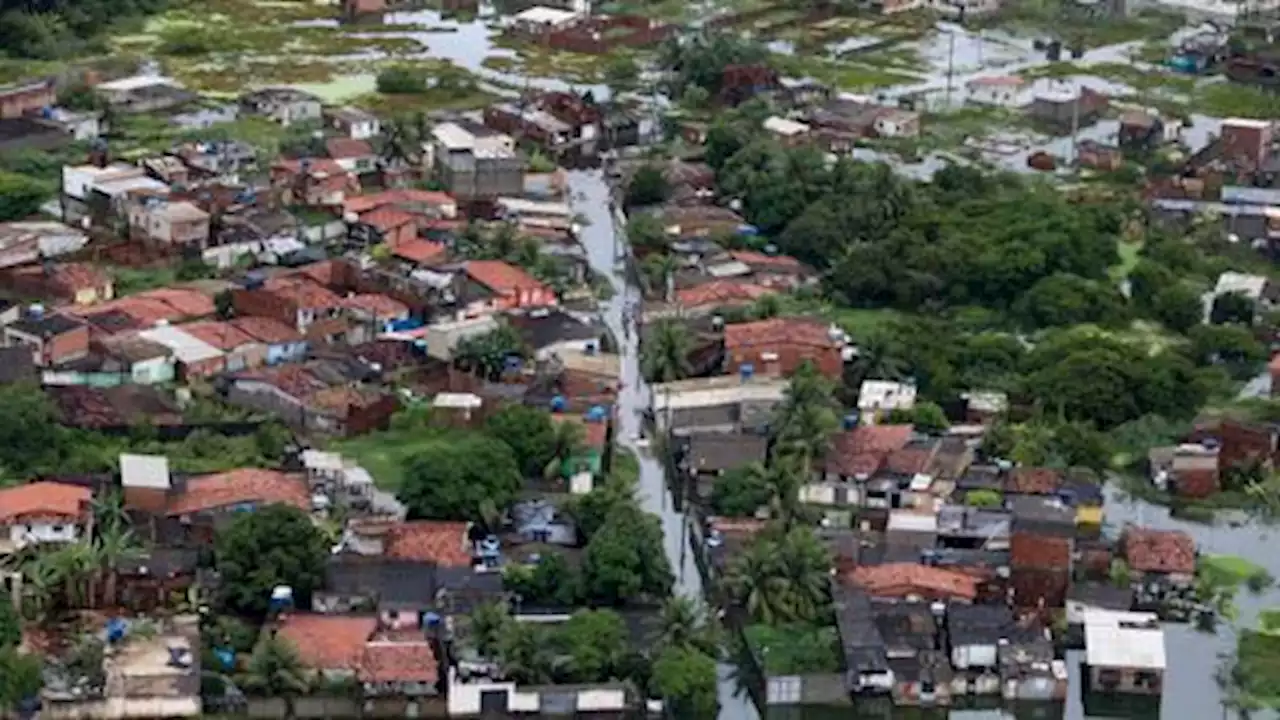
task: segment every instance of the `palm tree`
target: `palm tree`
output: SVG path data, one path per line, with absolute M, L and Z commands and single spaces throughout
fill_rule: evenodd
M 501 660 L 501 665 L 510 679 L 522 684 L 544 684 L 550 682 L 553 660 L 548 639 L 542 626 L 534 623 L 515 622 L 508 626 L 499 641 L 498 654 Z
M 651 294 L 660 289 L 664 301 L 669 302 L 673 301 L 672 292 L 672 279 L 679 268 L 679 261 L 675 256 L 667 253 L 653 253 L 643 259 L 643 271 Z
M 668 599 L 662 608 L 660 648 L 689 646 L 716 658 L 720 653 L 721 645 L 716 626 L 707 619 L 704 607 L 688 596 L 676 596 Z
M 734 604 L 743 607 L 752 618 L 759 622 L 770 624 L 783 621 L 792 615 L 786 604 L 789 591 L 777 544 L 760 537 L 748 547 L 746 551 L 731 560 L 725 579 L 726 588 Z
M 907 363 L 895 354 L 895 347 L 893 341 L 888 335 L 881 333 L 871 333 L 856 344 L 857 354 L 856 365 L 860 379 L 901 380 L 907 373 Z
M 249 660 L 243 680 L 244 687 L 264 696 L 282 698 L 286 705 L 286 717 L 294 717 L 294 698 L 310 690 L 309 674 L 295 650 L 287 641 L 274 635 L 267 635 L 255 648 Z
M 829 603 L 829 590 L 832 562 L 829 552 L 808 526 L 798 526 L 788 530 L 780 542 L 780 553 L 792 597 L 792 610 L 798 620 L 814 621 Z
M 60 575 L 58 569 L 47 555 L 31 558 L 22 568 L 23 583 L 22 588 L 22 608 L 24 617 L 41 624 L 49 619 L 56 591 L 60 582 Z
M 479 605 L 472 612 L 470 616 L 470 628 L 476 650 L 484 658 L 493 658 L 498 651 L 502 639 L 513 621 L 509 613 L 509 609 L 504 602 L 492 602 Z
M 559 476 L 565 464 L 572 459 L 581 455 L 586 448 L 585 439 L 585 431 L 582 425 L 576 422 L 564 421 L 555 423 L 554 430 L 554 449 L 552 457 L 544 468 L 544 477 L 549 480 Z
M 799 469 L 803 474 L 825 453 L 830 436 L 838 427 L 833 385 L 806 361 L 793 375 L 787 390 L 786 399 L 779 411 L 775 433 L 775 453 L 794 456 L 800 461 Z
M 658 321 L 645 339 L 642 348 L 641 366 L 643 374 L 647 381 L 653 383 L 662 383 L 683 379 L 693 371 L 689 361 L 689 356 L 692 350 L 692 341 L 686 327 L 676 319 L 667 318 Z
M 133 533 L 122 525 L 111 524 L 99 529 L 97 539 L 94 544 L 96 558 L 101 561 L 98 567 L 105 575 L 103 602 L 106 607 L 114 607 L 117 600 L 117 590 L 119 575 L 119 567 L 121 563 L 141 557 L 143 552 Z
M 67 608 L 78 608 L 85 604 L 87 597 L 86 589 L 88 577 L 98 568 L 96 553 L 92 543 L 82 540 L 74 543 L 68 543 L 49 553 L 48 560 L 55 569 L 57 580 L 63 591 Z
M 806 469 L 809 465 L 804 464 L 803 457 L 783 456 L 776 459 L 774 464 L 764 476 L 765 484 L 769 492 L 772 514 L 787 528 L 791 527 L 799 511 L 799 492 L 806 479 Z

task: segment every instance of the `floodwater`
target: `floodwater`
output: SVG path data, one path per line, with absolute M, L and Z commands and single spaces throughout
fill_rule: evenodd
M 637 288 L 629 283 L 615 262 L 620 245 L 609 198 L 609 190 L 599 170 L 570 172 L 569 183 L 574 211 L 585 216 L 589 223 L 580 234 L 591 266 L 595 272 L 608 278 L 615 290 L 613 298 L 604 304 L 603 315 L 606 323 L 621 345 L 623 384 L 616 409 L 616 436 L 624 446 L 635 452 L 640 464 L 639 497 L 642 507 L 660 519 L 664 535 L 666 553 L 676 576 L 675 592 L 701 603 L 704 599 L 701 577 L 694 563 L 684 516 L 674 509 L 672 495 L 665 481 L 663 465 L 646 449 L 636 447 L 634 441 L 641 428 L 641 413 L 649 404 L 649 389 L 640 377 L 637 335 L 627 332 L 626 308 L 640 303 L 640 294 Z M 719 669 L 720 720 L 754 720 L 759 716 L 746 696 L 738 693 L 731 666 L 722 662 Z

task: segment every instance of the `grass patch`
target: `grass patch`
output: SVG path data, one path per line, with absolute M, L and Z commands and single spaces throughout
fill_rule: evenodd
M 177 275 L 176 268 L 166 267 L 143 269 L 120 267 L 110 270 L 113 277 L 115 294 L 121 297 L 171 285 L 177 281 Z
M 1222 582 L 1238 585 L 1248 582 L 1253 578 L 1267 575 L 1266 569 L 1242 557 L 1234 555 L 1221 555 L 1213 554 L 1200 557 L 1201 571 L 1208 574 Z
M 808 55 L 795 55 L 773 54 L 770 62 L 784 75 L 812 77 L 836 87 L 848 90 L 867 90 L 911 83 L 919 80 L 917 76 L 880 68 L 867 64 L 846 62 Z
M 828 313 L 831 320 L 855 338 L 874 333 L 901 318 L 902 312 L 890 309 L 834 308 Z
M 1126 279 L 1141 259 L 1140 254 L 1143 247 L 1143 242 L 1129 242 L 1122 239 L 1117 242 L 1117 250 L 1120 261 L 1109 269 L 1109 275 L 1113 281 L 1119 282 Z
M 333 444 L 332 450 L 356 461 L 370 473 L 379 488 L 390 491 L 398 489 L 402 481 L 404 461 L 419 450 L 439 441 L 442 433 L 429 429 L 415 428 L 411 430 L 390 430 L 342 440 Z
M 1261 119 L 1269 119 L 1280 116 L 1280 94 L 1261 88 L 1237 83 L 1217 82 L 1202 85 L 1195 91 L 1190 106 L 1196 111 L 1210 116 L 1223 117 L 1237 117 Z
M 815 627 L 804 625 L 792 625 L 774 626 L 762 624 L 755 624 L 744 628 L 744 636 L 752 654 L 756 658 L 767 675 L 785 675 L 839 672 L 841 664 L 837 651 L 838 639 L 836 629 L 829 627 Z

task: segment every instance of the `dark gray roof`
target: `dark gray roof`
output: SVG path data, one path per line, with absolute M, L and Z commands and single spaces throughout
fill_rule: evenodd
M 1099 582 L 1077 582 L 1070 585 L 1066 599 L 1083 603 L 1095 607 L 1106 609 L 1127 611 L 1132 609 L 1133 599 L 1133 591 L 1129 588 L 1121 588 L 1109 583 Z
M 758 435 L 734 434 L 703 434 L 691 436 L 688 457 L 691 468 L 698 472 L 713 472 L 738 468 L 753 462 L 763 462 L 767 452 L 768 439 Z
M 679 409 L 672 412 L 671 425 L 673 429 L 692 428 L 723 425 L 736 425 L 740 417 L 740 410 L 738 404 L 726 404 L 717 406 Z
M 1075 520 L 1075 510 L 1063 503 L 1055 496 L 1016 495 L 1006 501 L 1013 515 L 1013 528 L 1014 532 L 1027 531 L 1033 532 L 1042 531 L 1070 530 L 1070 534 L 1074 534 Z
M 436 581 L 435 567 L 432 563 L 353 556 L 337 556 L 330 559 L 326 567 L 325 590 L 338 594 L 371 598 L 386 604 L 410 604 L 422 607 L 431 607 L 435 605 Z
M 31 350 L 27 347 L 20 346 L 0 349 L 0 384 L 9 384 L 21 382 L 34 381 L 37 377 L 36 371 Z
M 26 334 L 42 338 L 46 338 L 61 334 L 81 327 L 83 323 L 63 315 L 57 314 L 50 314 L 38 318 L 28 317 L 21 319 L 9 326 Z
M 886 645 L 872 616 L 871 602 L 862 590 L 833 582 L 832 594 L 838 631 L 847 669 L 863 673 L 882 672 L 888 669 Z
M 199 551 L 194 549 L 168 548 L 154 548 L 137 557 L 129 557 L 122 560 L 118 570 L 124 575 L 134 575 L 154 577 L 166 577 L 174 575 L 195 573 L 199 559 Z
M 948 634 L 952 646 L 976 644 L 995 644 L 1002 638 L 1006 637 L 1015 624 L 1012 609 L 1005 605 L 965 604 L 953 603 L 948 606 L 946 620 Z
M 905 603 L 872 601 L 875 625 L 892 655 L 904 652 L 929 650 L 937 648 L 937 624 L 928 603 Z
M 530 348 L 539 349 L 561 342 L 596 339 L 602 336 L 602 328 L 597 325 L 584 322 L 570 314 L 558 309 L 536 311 L 524 314 L 508 316 L 508 321 L 520 335 L 524 343 Z

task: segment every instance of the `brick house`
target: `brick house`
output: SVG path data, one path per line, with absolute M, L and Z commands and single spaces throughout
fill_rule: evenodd
M 215 526 L 220 520 L 240 512 L 250 512 L 269 505 L 284 504 L 306 512 L 311 510 L 310 492 L 304 476 L 256 468 L 243 468 L 225 472 L 191 478 L 182 486 L 169 494 L 164 512 L 169 517 L 191 520 L 198 517 L 212 520 Z
M 267 346 L 232 323 L 223 321 L 205 321 L 179 326 L 182 331 L 225 353 L 225 369 L 232 372 L 264 365 L 267 361 Z
M 53 80 L 48 79 L 39 81 L 0 88 L 0 119 L 14 119 L 38 112 L 45 108 L 55 106 L 57 102 L 57 92 Z
M 342 313 L 342 298 L 318 283 L 304 277 L 282 277 L 271 280 L 262 288 L 250 290 L 232 290 L 233 308 L 241 315 L 274 318 L 295 329 L 310 341 L 337 343 L 343 341 L 350 325 Z
M 327 155 L 346 171 L 358 174 L 370 172 L 376 169 L 377 154 L 370 143 L 365 139 L 347 138 L 331 138 L 325 141 L 325 148 Z
M 436 695 L 439 690 L 439 664 L 431 643 L 420 634 L 406 635 L 382 628 L 375 616 L 327 615 L 307 613 L 291 613 L 277 621 L 274 632 L 294 648 L 303 664 L 320 677 L 330 680 L 354 679 L 368 695 L 419 697 Z
M 1057 608 L 1064 607 L 1071 580 L 1072 539 L 1064 537 L 1058 537 L 1022 532 L 1014 532 L 1010 540 L 1010 562 L 1011 574 L 1010 583 L 1014 591 L 1014 602 L 1018 608 Z
M 356 222 L 352 224 L 351 233 L 353 237 L 358 237 L 369 245 L 382 243 L 394 252 L 395 248 L 412 243 L 417 238 L 418 224 L 416 216 L 392 206 L 383 206 L 360 214 Z
M 129 205 L 128 216 L 131 238 L 160 245 L 178 245 L 204 248 L 208 243 L 210 232 L 210 215 L 191 202 L 181 201 L 170 201 L 153 197 L 148 197 Z
M 1197 557 L 1195 542 L 1187 533 L 1180 531 L 1167 531 L 1142 528 L 1129 528 L 1124 533 L 1121 543 L 1123 558 L 1128 566 L 1133 584 L 1161 582 L 1176 586 L 1188 586 L 1193 582 Z
M 728 374 L 738 373 L 744 365 L 750 365 L 757 373 L 770 376 L 789 376 L 806 361 L 810 362 L 826 377 L 839 378 L 844 370 L 840 344 L 829 335 L 827 325 L 817 321 L 794 318 L 772 318 L 767 320 L 729 325 L 724 328 L 724 345 L 725 351 L 724 372 Z
M 362 192 L 358 178 L 349 172 L 333 159 L 322 159 L 279 160 L 272 164 L 270 171 L 271 186 L 279 195 L 282 203 L 303 205 L 309 207 L 341 207 L 348 196 Z
M 90 339 L 89 326 L 80 320 L 64 314 L 45 314 L 41 313 L 29 313 L 25 318 L 3 328 L 4 345 L 8 347 L 23 346 L 31 348 L 33 360 L 38 367 L 48 367 L 85 357 L 89 353 Z
M 470 317 L 513 309 L 519 307 L 538 307 L 556 305 L 558 301 L 553 290 L 534 278 L 521 268 L 500 260 L 474 260 L 466 263 L 464 270 L 455 282 L 461 283 L 457 290 L 458 298 L 465 298 L 465 314 Z
M 888 564 L 858 567 L 845 575 L 845 581 L 862 588 L 871 598 L 972 603 L 977 596 L 978 580 L 966 573 L 913 563 L 888 563 Z
M 4 284 L 17 295 L 24 297 L 66 301 L 78 305 L 90 305 L 111 300 L 114 296 L 114 285 L 111 276 L 90 263 L 45 263 L 13 268 L 4 274 Z

